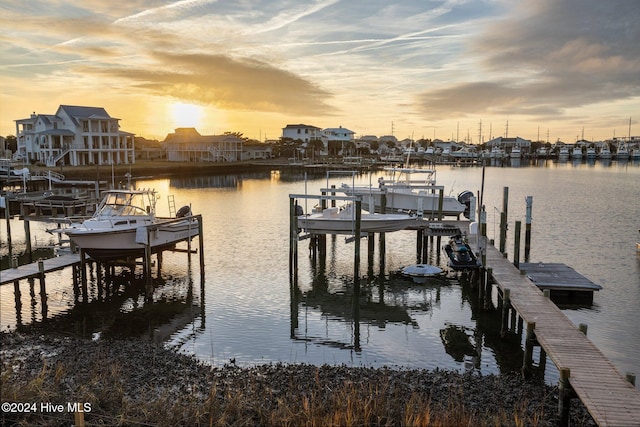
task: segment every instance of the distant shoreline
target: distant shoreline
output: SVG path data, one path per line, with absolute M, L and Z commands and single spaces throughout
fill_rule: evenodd
M 271 160 L 259 160 L 228 163 L 182 162 L 171 162 L 164 160 L 142 160 L 132 164 L 121 164 L 113 166 L 113 174 L 118 180 L 122 180 L 129 172 L 133 178 L 148 177 L 186 176 L 190 175 L 238 173 L 287 167 L 280 159 Z M 51 168 L 39 166 L 30 166 L 31 171 L 45 172 L 50 171 L 62 174 L 66 179 L 101 180 L 111 179 L 112 165 L 92 165 L 90 166 L 66 166 Z

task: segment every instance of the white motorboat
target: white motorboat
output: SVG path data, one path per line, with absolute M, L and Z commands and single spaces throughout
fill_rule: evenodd
M 59 231 L 68 235 L 71 241 L 95 260 L 103 261 L 143 256 L 147 245 L 155 252 L 173 247 L 178 242 L 198 236 L 198 222 L 187 205 L 176 212 L 176 218 L 164 218 L 156 217 L 155 210 L 157 194 L 154 190 L 109 190 L 105 195 L 92 217 L 79 223 L 74 223 Z
M 370 212 L 380 211 L 382 204 L 382 196 L 385 196 L 386 212 L 396 212 L 400 211 L 414 213 L 420 216 L 435 215 L 439 212 L 439 192 L 445 188 L 435 184 L 435 170 L 427 169 L 395 168 L 387 168 L 391 175 L 390 179 L 378 178 L 378 188 L 371 186 L 352 186 L 343 183 L 341 189 L 347 196 L 362 196 L 362 207 Z M 459 217 L 468 210 L 468 206 L 452 196 L 443 195 L 442 204 L 442 215 Z M 411 179 L 416 176 L 421 178 L 416 180 Z
M 630 155 L 629 150 L 626 144 L 623 143 L 619 145 L 618 146 L 616 154 L 616 159 L 619 160 L 628 160 Z
M 324 234 L 355 234 L 356 220 L 356 214 L 351 203 L 342 208 L 333 207 L 317 210 L 309 214 L 302 214 L 297 217 L 298 223 L 298 228 L 311 233 Z M 361 212 L 360 227 L 361 233 L 378 232 L 377 233 L 398 231 L 420 225 L 421 218 L 402 213 L 394 214 L 382 214 Z
M 564 160 L 568 159 L 568 158 L 570 154 L 568 146 L 565 145 L 565 146 L 560 147 L 558 154 L 559 159 Z
M 598 155 L 599 158 L 602 159 L 610 159 L 612 158 L 612 154 L 610 150 L 609 145 L 606 143 L 604 143 Z
M 522 151 L 520 146 L 514 146 L 511 151 L 510 156 L 513 160 L 513 158 L 520 159 L 522 156 Z
M 592 145 L 593 146 L 589 146 L 587 149 L 586 155 L 587 159 L 595 159 L 597 156 L 596 147 Z
M 572 150 L 571 155 L 572 159 L 579 160 L 577 159 L 582 159 L 583 154 L 582 149 L 582 147 L 576 145 Z

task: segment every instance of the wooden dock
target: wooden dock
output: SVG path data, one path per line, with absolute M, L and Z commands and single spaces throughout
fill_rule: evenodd
M 510 305 L 528 325 L 535 326 L 535 339 L 560 371 L 570 370 L 568 381 L 575 394 L 583 403 L 595 421 L 600 426 L 640 426 L 640 392 L 618 372 L 614 366 L 592 342 L 564 314 L 533 282 L 507 259 L 493 245 L 486 245 L 486 266 L 492 269 L 492 277 L 498 287 L 503 291 L 509 289 Z
M 47 259 L 42 261 L 43 268 L 41 270 L 40 267 L 39 262 L 36 262 L 16 267 L 3 270 L 0 273 L 0 286 L 6 284 L 25 279 L 38 277 L 49 272 L 60 270 L 73 265 L 80 265 L 80 255 L 76 254 L 68 254 L 63 256 Z

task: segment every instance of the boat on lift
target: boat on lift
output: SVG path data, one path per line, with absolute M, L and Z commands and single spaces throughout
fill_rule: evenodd
M 105 261 L 129 258 L 141 257 L 148 246 L 153 253 L 174 247 L 177 242 L 192 238 L 198 235 L 198 221 L 192 214 L 189 206 L 184 206 L 178 210 L 174 218 L 156 217 L 156 201 L 159 195 L 153 190 L 119 190 L 107 191 L 92 217 L 81 222 L 73 222 L 64 228 L 54 230 L 68 235 L 69 239 L 92 258 L 99 261 Z
M 389 172 L 390 178 L 379 177 L 377 188 L 372 185 L 366 186 L 356 186 L 343 183 L 340 190 L 349 196 L 360 196 L 362 200 L 362 208 L 371 212 L 380 211 L 382 204 L 382 196 L 385 196 L 386 212 L 396 212 L 400 211 L 414 213 L 425 216 L 438 214 L 440 199 L 439 193 L 445 187 L 436 185 L 435 176 L 436 171 L 432 169 L 398 168 L 385 168 L 385 171 Z M 458 217 L 468 211 L 468 205 L 453 196 L 442 195 L 442 216 L 453 216 Z
M 317 208 L 309 214 L 301 214 L 297 216 L 298 228 L 310 233 L 321 234 L 354 234 L 356 225 L 356 213 L 352 203 L 350 203 L 342 207 Z M 421 224 L 422 218 L 405 213 L 385 214 L 361 212 L 360 225 L 360 233 L 377 233 L 398 231 L 418 226 Z

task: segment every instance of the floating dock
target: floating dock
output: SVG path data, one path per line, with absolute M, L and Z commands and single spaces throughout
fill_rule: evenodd
M 551 293 L 551 298 L 560 298 L 575 302 L 593 303 L 593 292 L 601 290 L 602 286 L 593 282 L 570 267 L 561 263 L 540 263 L 520 263 L 519 268 L 539 289 L 543 290 L 548 289 Z

